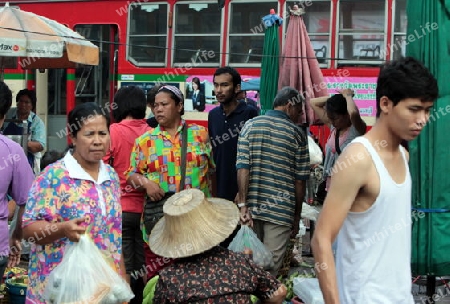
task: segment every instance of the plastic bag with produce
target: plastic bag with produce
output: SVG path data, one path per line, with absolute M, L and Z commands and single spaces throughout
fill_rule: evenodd
M 87 235 L 82 235 L 79 242 L 68 245 L 67 249 L 60 264 L 50 273 L 44 294 L 47 303 L 55 304 L 95 303 L 100 304 L 116 304 L 127 302 L 135 296 L 126 282 L 107 262 L 100 251 L 93 242 Z
M 255 232 L 249 227 L 243 224 L 240 229 L 229 246 L 228 249 L 235 252 L 246 253 L 252 252 L 253 262 L 264 269 L 268 269 L 272 267 L 274 263 L 272 254 L 258 238 Z

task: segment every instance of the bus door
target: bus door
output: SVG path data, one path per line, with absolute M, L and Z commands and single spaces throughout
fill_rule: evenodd
M 48 69 L 48 124 L 47 128 L 48 150 L 64 151 L 67 146 L 67 139 L 66 134 L 61 130 L 65 130 L 67 122 L 67 115 L 69 110 L 67 104 L 67 97 L 71 98 L 75 97 L 75 103 L 78 104 L 84 102 L 96 102 L 99 106 L 104 107 L 112 102 L 116 87 L 116 79 L 117 64 L 115 60 L 115 56 L 118 45 L 118 31 L 116 25 L 99 25 L 83 24 L 75 26 L 75 30 L 99 47 L 100 55 L 98 66 L 86 66 L 80 65 L 75 70 L 75 75 L 69 74 L 71 70 L 61 69 Z M 67 80 L 75 79 L 75 90 L 67 89 Z
M 101 107 L 108 107 L 112 102 L 116 87 L 116 79 L 117 64 L 116 55 L 118 48 L 118 33 L 117 26 L 108 24 L 104 25 L 98 24 L 81 24 L 75 26 L 75 30 L 87 39 L 99 47 L 100 57 L 98 66 L 81 66 L 76 69 L 75 76 L 75 100 L 76 104 L 83 102 L 95 102 Z

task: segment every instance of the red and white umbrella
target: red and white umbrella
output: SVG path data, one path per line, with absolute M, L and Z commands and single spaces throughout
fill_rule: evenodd
M 5 6 L 0 8 L 0 57 L 21 57 L 21 64 L 23 68 L 64 68 L 73 66 L 77 63 L 88 65 L 98 65 L 99 61 L 99 48 L 74 31 L 63 25 L 51 19 L 18 9 L 10 6 L 7 2 Z

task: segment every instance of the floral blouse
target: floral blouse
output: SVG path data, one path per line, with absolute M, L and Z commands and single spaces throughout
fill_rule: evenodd
M 118 177 L 113 169 L 101 161 L 98 181 L 94 181 L 91 176 L 87 174 L 69 152 L 64 158 L 48 166 L 34 181 L 31 189 L 23 218 L 23 228 L 37 221 L 46 221 L 52 223 L 58 223 L 84 217 L 86 218 L 86 232 L 105 256 L 110 258 L 110 262 L 118 271 L 121 254 L 122 232 L 122 214 L 120 202 L 120 189 Z M 63 238 L 46 245 L 38 245 L 32 242 L 28 274 L 29 278 L 29 284 L 27 290 L 26 303 L 45 303 L 43 296 L 47 279 L 50 273 L 62 260 L 65 248 L 70 242 L 67 238 Z M 52 228 L 35 234 L 34 239 L 39 240 L 51 234 L 54 226 Z
M 232 252 L 227 249 L 218 246 L 206 252 L 192 257 L 177 260 L 171 265 L 162 270 L 157 284 L 154 296 L 154 303 L 212 303 L 216 304 L 223 303 L 246 304 L 251 303 L 250 295 L 253 295 L 262 300 L 270 298 L 273 293 L 278 289 L 281 284 L 278 280 L 269 273 L 265 271 L 249 260 L 242 254 Z

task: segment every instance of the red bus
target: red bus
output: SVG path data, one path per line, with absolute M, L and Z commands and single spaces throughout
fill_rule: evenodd
M 174 84 L 186 93 L 189 89 L 190 78 L 197 76 L 202 82 L 210 108 L 214 102 L 211 80 L 216 67 L 228 65 L 235 67 L 245 79 L 259 78 L 260 74 L 261 55 L 264 36 L 264 25 L 261 20 L 273 7 L 281 17 L 286 17 L 286 13 L 295 3 L 305 10 L 304 21 L 331 94 L 342 86 L 349 86 L 356 91 L 356 100 L 363 116 L 369 125 L 373 124 L 376 110 L 374 106 L 376 78 L 381 62 L 404 55 L 406 44 L 406 0 L 321 0 L 299 1 L 273 0 L 173 0 L 163 1 L 145 0 L 57 1 L 27 0 L 17 1 L 11 0 L 9 5 L 53 19 L 75 30 L 100 47 L 100 64 L 96 66 L 80 66 L 75 69 L 54 69 L 25 71 L 20 68 L 7 70 L 4 75 L 5 81 L 15 92 L 25 87 L 36 89 L 38 97 L 37 113 L 47 123 L 48 149 L 62 150 L 67 144 L 58 131 L 65 127 L 67 112 L 79 102 L 94 101 L 102 105 L 112 101 L 113 95 L 121 86 L 133 84 L 142 86 L 146 90 L 159 81 Z M 207 113 L 186 112 L 186 119 L 206 125 Z M 283 47 L 288 18 L 284 18 L 285 22 L 280 28 L 280 46 Z

